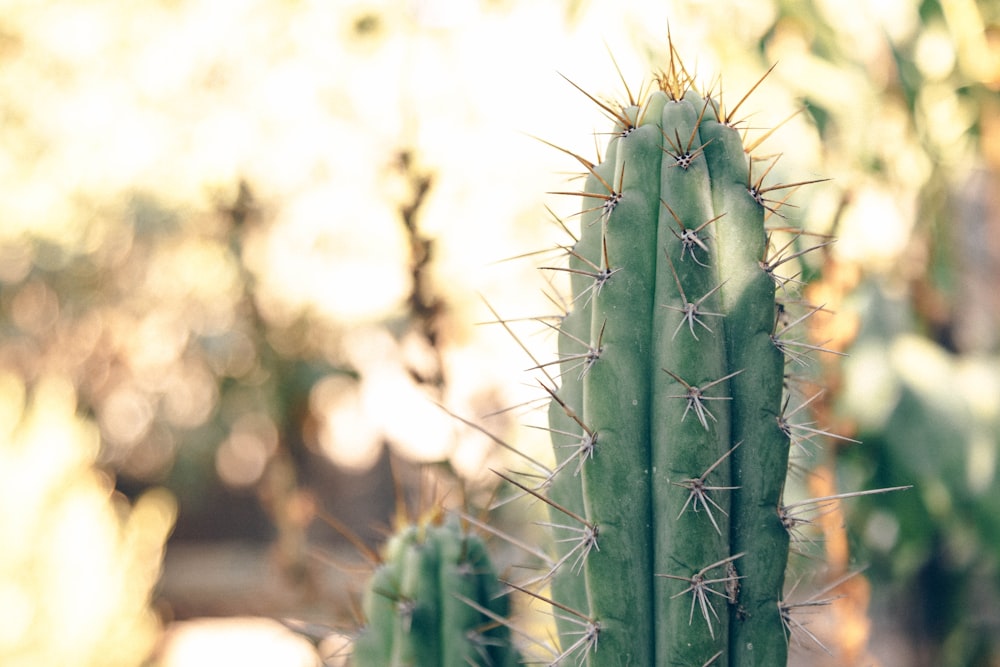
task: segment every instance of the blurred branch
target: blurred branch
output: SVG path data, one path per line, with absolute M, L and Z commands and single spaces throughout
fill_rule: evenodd
M 417 167 L 412 152 L 405 149 L 398 152 L 396 167 L 408 186 L 408 198 L 400 203 L 399 211 L 409 245 L 411 286 L 407 301 L 416 331 L 426 344 L 426 351 L 432 361 L 419 367 L 412 362 L 407 371 L 417 383 L 433 388 L 439 395 L 445 383 L 440 345 L 440 319 L 444 314 L 446 306 L 443 298 L 435 291 L 430 274 L 434 257 L 434 240 L 422 234 L 419 225 L 421 212 L 433 183 L 433 176 Z

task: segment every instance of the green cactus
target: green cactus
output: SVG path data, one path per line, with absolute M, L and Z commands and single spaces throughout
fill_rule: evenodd
M 559 324 L 559 380 L 552 380 L 550 422 L 557 465 L 546 487 L 558 551 L 551 589 L 560 635 L 559 659 L 587 665 L 784 665 L 787 659 L 787 610 L 782 594 L 791 523 L 781 508 L 790 447 L 790 427 L 783 415 L 786 357 L 800 360 L 804 351 L 778 336 L 784 283 L 774 269 L 803 253 L 774 248 L 766 222 L 783 204 L 768 198 L 769 192 L 807 184 L 761 185 L 769 169 L 752 160 L 732 117 L 741 103 L 727 113 L 719 98 L 699 94 L 672 47 L 670 65 L 649 95 L 619 108 L 598 101 L 616 124 L 604 158 L 596 165 L 574 154 L 586 169 L 586 185 L 576 195 L 583 198 L 579 235 L 569 251 L 568 268 L 574 305 Z
M 386 545 L 383 562 L 373 575 L 365 592 L 362 606 L 368 623 L 353 645 L 353 662 L 358 667 L 508 667 L 518 664 L 518 656 L 511 646 L 506 621 L 508 603 L 482 540 L 464 530 L 457 519 L 451 518 L 441 523 L 426 522 L 401 528 Z
M 547 268 L 568 273 L 573 305 L 557 324 L 559 359 L 537 365 L 551 400 L 548 414 L 556 464 L 541 484 L 528 485 L 501 473 L 503 479 L 549 505 L 555 553 L 545 573 L 513 588 L 550 603 L 558 633 L 557 647 L 535 636 L 533 646 L 552 649 L 544 664 L 596 667 L 695 666 L 778 667 L 787 663 L 788 639 L 794 630 L 820 643 L 792 614 L 796 607 L 829 603 L 815 596 L 797 604 L 784 599 L 784 581 L 793 533 L 808 521 L 802 514 L 848 497 L 891 490 L 883 489 L 789 503 L 783 498 L 790 448 L 817 437 L 837 437 L 795 417 L 815 399 L 797 392 L 785 362 L 804 364 L 808 354 L 824 348 L 789 338 L 789 331 L 820 308 L 797 304 L 783 265 L 826 243 L 803 247 L 784 223 L 764 226 L 769 218 L 781 219 L 784 200 L 770 200 L 771 193 L 816 182 L 763 185 L 775 162 L 754 160 L 733 117 L 747 96 L 728 111 L 717 96 L 699 94 L 672 46 L 669 66 L 652 92 L 619 108 L 593 99 L 615 122 L 605 157 L 596 164 L 565 150 L 585 167 L 585 186 L 574 194 L 584 202 L 566 266 Z M 509 648 L 507 608 L 481 543 L 451 523 L 408 528 L 394 538 L 364 600 L 369 626 L 353 650 L 357 665 L 515 665 L 520 658 Z

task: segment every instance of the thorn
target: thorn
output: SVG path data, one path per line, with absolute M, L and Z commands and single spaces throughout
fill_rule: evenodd
M 636 98 L 632 95 L 627 82 L 613 54 L 607 44 L 605 44 L 606 49 L 614 67 L 626 92 L 630 106 L 636 106 L 637 104 Z M 642 92 L 640 87 L 640 98 Z
M 690 331 L 695 340 L 699 340 L 693 327 L 696 322 L 708 331 L 714 333 L 712 329 L 699 319 L 699 316 L 712 316 L 725 317 L 720 313 L 698 311 L 704 301 L 721 288 L 724 283 L 718 285 L 712 289 L 695 302 L 689 302 L 685 294 L 678 275 L 669 254 L 665 253 L 668 262 L 684 304 L 682 307 L 663 304 L 662 307 L 682 313 L 683 317 L 673 333 L 671 340 L 675 339 L 676 335 L 686 321 L 689 325 Z
M 786 184 L 781 183 L 764 188 L 762 184 L 764 179 L 775 166 L 780 155 L 777 155 L 756 181 L 753 180 L 752 171 L 753 164 L 755 160 L 751 160 L 748 175 L 748 181 L 747 192 L 756 202 L 770 213 L 783 217 L 778 211 L 782 206 L 786 204 L 786 200 L 775 200 L 764 198 L 766 194 L 773 191 L 792 188 L 794 190 L 801 186 L 823 182 L 831 180 L 827 178 L 809 180 Z
M 536 366 L 544 372 L 550 383 L 555 384 L 554 378 L 550 375 L 545 370 L 539 363 L 536 357 L 531 351 L 520 339 L 513 331 L 510 327 L 508 321 L 501 318 L 497 312 L 487 300 L 481 294 L 480 296 L 484 303 L 496 320 L 507 332 Z
M 779 506 L 778 515 L 784 527 L 790 532 L 796 530 L 798 526 L 811 524 L 812 520 L 803 517 L 806 512 L 819 511 L 824 514 L 832 510 L 835 504 L 844 499 L 892 492 L 910 489 L 913 485 L 905 485 L 862 491 L 848 492 L 798 501 L 787 505 Z
M 582 517 L 552 500 L 520 483 L 508 476 L 496 470 L 491 468 L 491 471 L 505 481 L 517 487 L 528 494 L 533 496 L 581 524 L 581 525 L 590 529 L 596 537 L 598 530 L 597 524 L 592 524 Z
M 661 70 L 656 81 L 662 91 L 668 95 L 672 101 L 679 101 L 687 91 L 693 89 L 694 77 L 688 73 L 673 42 L 668 24 L 668 33 L 669 55 L 668 67 L 666 71 Z
M 781 330 L 771 334 L 770 338 L 773 344 L 786 356 L 791 360 L 806 366 L 808 360 L 808 351 L 824 352 L 844 357 L 846 353 L 822 347 L 822 344 L 816 345 L 797 341 L 785 340 L 781 338 L 792 328 L 810 317 L 816 313 L 825 309 L 825 304 L 813 308 L 795 320 L 785 325 Z M 807 352 L 797 352 L 794 348 L 807 350 Z M 778 325 L 777 318 L 774 326 Z
M 546 319 L 553 319 L 562 322 L 569 313 L 569 305 L 555 285 L 552 276 L 546 274 L 544 278 L 549 286 L 549 290 L 543 289 L 542 292 L 543 296 L 557 309 L 557 313 L 549 316 L 535 318 L 537 322 Z
M 783 602 L 778 602 L 779 612 L 785 634 L 787 644 L 789 638 L 795 636 L 798 642 L 797 633 L 803 633 L 828 655 L 833 656 L 833 654 L 814 633 L 806 627 L 807 624 L 794 618 L 791 613 L 793 607 Z M 828 600 L 816 601 L 807 605 L 800 606 L 824 606 L 832 603 L 833 598 Z M 800 641 L 798 645 L 802 645 Z
M 776 418 L 779 428 L 789 438 L 793 445 L 797 446 L 805 453 L 807 453 L 802 443 L 810 441 L 815 435 L 823 436 L 860 445 L 862 441 L 814 427 L 815 422 L 794 423 L 790 419 L 825 393 L 822 389 L 788 413 L 787 410 L 791 397 L 786 397 L 781 414 Z M 804 437 L 797 435 L 794 431 L 799 431 L 809 434 Z
M 703 663 L 702 667 L 710 667 L 719 657 L 723 655 L 723 651 L 720 650 L 710 658 L 707 662 Z
M 572 240 L 574 245 L 580 241 L 577 237 L 569 228 L 565 223 L 549 206 L 545 205 L 545 209 L 550 215 L 555 224 L 557 224 Z
M 534 490 L 499 472 L 491 469 L 496 474 L 506 481 L 554 508 L 578 522 L 580 526 L 575 526 L 545 522 L 537 522 L 538 525 L 569 531 L 578 536 L 555 540 L 559 542 L 570 542 L 575 543 L 560 559 L 553 564 L 548 573 L 540 579 L 548 579 L 564 564 L 573 559 L 571 569 L 579 574 L 591 551 L 595 549 L 599 551 L 598 540 L 599 529 L 597 525 L 592 523 L 570 510 Z
M 707 486 L 705 482 L 709 474 L 717 468 L 735 449 L 741 445 L 742 441 L 735 445 L 720 457 L 697 478 L 686 479 L 679 482 L 671 482 L 672 484 L 689 489 L 689 495 L 676 519 L 679 519 L 693 501 L 692 511 L 697 513 L 699 503 L 704 508 L 717 532 L 721 535 L 722 533 L 712 513 L 711 506 L 719 510 L 723 515 L 728 516 L 727 512 L 710 497 L 707 492 L 712 491 L 732 490 L 740 488 L 736 486 Z
M 557 446 L 561 448 L 571 448 L 575 449 L 574 453 L 565 459 L 555 467 L 549 478 L 549 482 L 575 459 L 577 463 L 574 470 L 574 476 L 578 476 L 587 460 L 592 459 L 596 448 L 596 437 L 588 432 L 581 434 L 551 428 L 534 426 L 528 428 L 537 428 L 556 435 L 561 435 L 572 438 L 576 438 L 578 442 Z
M 620 189 L 617 191 L 597 172 L 593 163 L 573 152 L 538 137 L 531 137 L 553 148 L 573 157 L 581 163 L 589 173 L 595 177 L 606 189 L 607 193 L 598 193 L 563 191 L 550 192 L 549 194 L 576 196 L 603 200 L 605 204 L 585 209 L 573 215 L 580 215 L 594 210 L 605 209 L 601 219 L 606 220 L 622 197 Z M 620 182 L 624 176 L 624 164 L 623 162 Z
M 552 475 L 552 470 L 539 461 L 531 457 L 492 433 L 486 429 L 471 421 L 458 415 L 439 403 L 435 402 L 436 406 L 453 418 L 484 435 L 498 445 L 504 449 L 511 452 L 529 463 L 540 473 L 548 477 Z
M 530 596 L 566 613 L 566 615 L 556 614 L 558 618 L 577 625 L 583 629 L 579 632 L 570 634 L 579 634 L 580 638 L 558 655 L 549 663 L 550 667 L 554 667 L 561 664 L 564 660 L 578 651 L 582 652 L 579 665 L 582 665 L 588 652 L 596 651 L 601 627 L 599 622 L 590 618 L 583 613 L 542 595 L 507 581 L 499 580 L 503 584 Z
M 607 194 L 583 192 L 561 191 L 556 191 L 550 192 L 547 194 L 576 196 L 603 200 L 604 204 L 585 209 L 573 215 L 581 215 L 593 211 L 601 210 L 601 222 L 607 222 L 615 208 L 623 197 L 621 190 L 624 177 L 625 164 L 623 160 L 621 173 L 619 179 L 619 188 L 617 191 L 611 186 L 595 171 L 591 170 L 591 172 L 602 184 L 608 190 Z
M 372 549 L 348 526 L 332 515 L 328 513 L 320 507 L 317 506 L 314 510 L 317 517 L 346 539 L 370 565 L 377 565 L 383 562 L 381 557 L 376 551 Z
M 710 397 L 704 395 L 704 391 L 715 385 L 743 372 L 742 369 L 724 376 L 701 387 L 692 386 L 671 371 L 664 368 L 661 369 L 686 388 L 688 393 L 681 395 L 672 395 L 667 398 L 683 398 L 688 401 L 681 419 L 683 421 L 689 410 L 693 410 L 703 427 L 708 430 L 707 418 L 717 422 L 716 417 L 703 405 L 702 400 L 732 400 L 732 397 Z
M 596 164 L 569 150 L 539 137 L 529 134 L 528 136 L 547 145 L 576 159 L 590 173 L 596 177 L 600 178 L 594 171 Z
M 588 305 L 593 297 L 600 293 L 601 289 L 614 274 L 621 270 L 620 268 L 611 269 L 607 251 L 606 237 L 602 235 L 602 252 L 603 266 L 598 266 L 585 257 L 579 254 L 574 250 L 569 250 L 569 254 L 591 267 L 594 271 L 588 271 L 567 267 L 555 267 L 545 266 L 540 268 L 546 270 L 559 271 L 591 277 L 595 283 L 589 286 L 581 293 L 572 297 L 574 302 L 584 294 L 588 294 L 587 300 L 584 302 L 584 306 Z
M 676 128 L 674 132 L 675 143 L 666 132 L 661 131 L 664 139 L 670 147 L 669 151 L 666 147 L 662 150 L 674 158 L 675 162 L 673 166 L 678 166 L 685 170 L 689 168 L 694 160 L 700 155 L 702 155 L 706 146 L 712 141 L 710 140 L 692 151 L 692 146 L 698 130 L 702 122 L 705 113 L 709 105 L 710 100 L 706 99 L 702 109 L 685 146 L 682 148 L 682 142 Z
M 782 287 L 788 282 L 793 281 L 793 278 L 786 278 L 776 275 L 774 272 L 779 266 L 804 255 L 817 249 L 825 247 L 835 242 L 833 239 L 821 243 L 785 256 L 784 251 L 788 249 L 795 240 L 792 239 L 780 249 L 774 252 L 772 259 L 762 259 L 759 265 L 772 279 L 777 287 Z M 765 248 L 765 255 L 767 252 L 767 248 Z
M 693 621 L 694 610 L 697 603 L 708 627 L 711 637 L 714 638 L 714 629 L 712 624 L 711 615 L 719 621 L 719 616 L 710 602 L 709 593 L 728 599 L 729 595 L 711 588 L 711 584 L 722 583 L 727 585 L 743 577 L 727 572 L 725 577 L 713 579 L 707 579 L 705 575 L 712 570 L 732 562 L 742 557 L 745 553 L 739 553 L 716 562 L 703 568 L 689 577 L 665 574 L 655 574 L 655 576 L 672 579 L 688 583 L 688 588 L 673 595 L 671 600 L 688 593 L 692 593 L 692 602 L 689 617 L 689 626 Z
M 776 67 L 777 62 L 775 62 L 743 96 L 730 112 L 724 114 L 720 121 L 723 124 L 732 127 L 739 123 L 733 120 L 736 113 L 742 105 Z M 720 102 L 721 100 L 721 81 L 720 83 Z
M 598 106 L 609 115 L 609 117 L 620 125 L 622 129 L 621 134 L 624 136 L 634 130 L 636 125 L 629 119 L 623 108 L 617 111 L 608 105 L 602 102 L 564 75 L 560 74 L 561 77 Z
M 698 260 L 694 253 L 696 247 L 701 249 L 709 254 L 709 248 L 698 235 L 704 228 L 708 225 L 724 216 L 725 212 L 707 221 L 702 223 L 696 229 L 688 229 L 669 205 L 661 197 L 660 201 L 677 223 L 681 230 L 680 235 L 672 228 L 671 233 L 682 242 L 681 260 L 683 261 L 685 251 L 689 252 L 693 260 L 700 265 L 707 268 L 709 266 L 703 263 Z
M 561 328 L 546 322 L 541 323 L 554 329 L 559 333 L 586 347 L 586 351 L 577 354 L 563 355 L 558 359 L 536 365 L 526 370 L 533 370 L 542 369 L 551 365 L 562 364 L 569 361 L 580 360 L 577 364 L 569 367 L 559 373 L 560 378 L 564 373 L 583 366 L 578 379 L 582 380 L 593 366 L 599 360 L 603 350 L 602 341 L 607 321 L 601 328 L 596 346 L 592 346 Z
M 843 597 L 839 595 L 831 597 L 821 598 L 847 581 L 863 572 L 864 568 L 860 570 L 848 573 L 829 584 L 805 600 L 795 603 L 784 601 L 779 601 L 778 606 L 784 629 L 787 643 L 789 638 L 797 632 L 803 633 L 828 654 L 833 655 L 816 635 L 806 628 L 807 624 L 792 617 L 791 612 L 798 609 L 813 608 L 821 606 L 826 606 Z M 789 592 L 790 596 L 798 584 L 798 581 Z
M 517 635 L 548 652 L 554 653 L 552 648 L 535 639 L 531 634 L 518 627 L 508 619 L 498 614 L 492 610 L 483 606 L 471 599 L 455 592 L 454 597 L 484 615 L 493 620 L 496 625 L 502 625 L 506 627 L 513 633 Z M 475 664 L 491 664 L 488 656 L 480 652 L 481 657 L 484 657 L 484 662 Z M 484 627 L 481 631 L 486 631 Z M 482 651 L 482 646 L 478 648 Z
M 535 546 L 529 544 L 489 524 L 463 512 L 454 511 L 453 513 L 464 521 L 475 526 L 479 529 L 492 535 L 524 551 L 547 565 L 551 566 L 553 563 L 552 559 L 542 550 Z
M 745 144 L 744 150 L 747 154 L 751 153 L 778 130 L 787 123 L 805 110 L 805 107 L 800 107 L 780 122 L 768 130 L 749 144 Z
M 578 447 L 575 456 L 578 460 L 574 475 L 579 474 L 585 461 L 593 458 L 598 439 L 598 433 L 587 427 L 574 411 L 560 398 L 554 390 L 542 384 L 544 390 L 549 393 L 551 397 L 581 429 L 581 434 L 572 433 L 547 429 L 553 432 L 567 435 L 571 437 L 580 437 L 579 445 L 568 445 Z M 556 468 L 552 475 L 553 478 L 562 467 L 572 460 L 573 456 L 569 456 L 565 462 Z

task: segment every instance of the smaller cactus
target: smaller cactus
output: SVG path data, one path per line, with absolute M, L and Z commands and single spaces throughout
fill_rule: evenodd
M 506 620 L 508 602 L 482 539 L 466 531 L 456 517 L 439 522 L 432 520 L 404 526 L 389 541 L 384 549 L 383 562 L 375 572 L 364 593 L 363 610 L 368 623 L 354 643 L 353 660 L 357 667 L 467 667 L 472 664 L 487 667 L 509 667 L 518 664 L 518 656 L 511 646 Z

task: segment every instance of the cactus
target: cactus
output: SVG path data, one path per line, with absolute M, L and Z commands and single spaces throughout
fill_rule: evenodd
M 792 234 L 788 246 L 777 247 L 764 220 L 781 217 L 782 202 L 770 199 L 771 193 L 816 181 L 766 186 L 763 182 L 774 163 L 754 161 L 733 118 L 741 103 L 726 111 L 720 98 L 698 93 L 672 45 L 669 65 L 646 98 L 617 107 L 590 96 L 614 121 L 604 159 L 595 164 L 570 152 L 586 169 L 584 189 L 565 193 L 583 198 L 579 232 L 568 252 L 568 266 L 553 268 L 569 273 L 573 307 L 559 322 L 558 381 L 549 373 L 550 425 L 557 465 L 541 491 L 518 485 L 550 503 L 557 550 L 550 588 L 560 636 L 557 662 L 591 665 L 785 665 L 791 606 L 781 601 L 793 519 L 781 504 L 794 426 L 787 415 L 785 360 L 799 360 L 816 347 L 788 339 L 789 322 L 781 296 L 789 281 L 775 270 L 812 248 L 791 248 L 802 237 Z
M 586 168 L 582 190 L 562 193 L 583 199 L 579 230 L 567 248 L 567 265 L 547 268 L 568 274 L 572 307 L 558 319 L 558 360 L 536 365 L 550 399 L 548 414 L 555 464 L 552 469 L 525 455 L 533 468 L 547 472 L 540 485 L 532 472 L 532 486 L 502 473 L 502 479 L 549 505 L 554 552 L 543 575 L 510 587 L 551 605 L 558 635 L 557 647 L 536 636 L 532 645 L 552 650 L 544 664 L 601 667 L 672 665 L 731 667 L 786 665 L 790 635 L 797 633 L 823 645 L 794 615 L 795 608 L 829 604 L 822 592 L 796 604 L 784 599 L 784 578 L 792 544 L 809 511 L 823 509 L 845 497 L 895 490 L 883 489 L 788 502 L 783 497 L 791 447 L 819 438 L 839 438 L 798 417 L 819 395 L 803 396 L 786 364 L 805 365 L 809 354 L 831 350 L 792 338 L 794 328 L 821 308 L 798 303 L 787 264 L 830 241 L 803 246 L 804 235 L 768 219 L 782 219 L 785 200 L 772 199 L 773 193 L 814 183 L 763 184 L 776 162 L 749 156 L 759 142 L 745 144 L 734 115 L 767 74 L 730 110 L 718 96 L 700 94 L 671 44 L 669 64 L 649 94 L 619 107 L 592 98 L 615 122 L 604 158 L 595 163 L 561 148 Z M 354 647 L 357 665 L 512 665 L 519 659 L 508 647 L 508 621 L 481 544 L 451 524 L 407 529 L 395 538 L 364 602 L 371 625 Z M 511 537 L 509 542 L 537 556 L 541 552 Z
M 506 620 L 508 598 L 504 595 L 482 539 L 464 530 L 459 521 L 453 517 L 440 523 L 429 521 L 403 526 L 386 544 L 383 561 L 369 582 L 364 595 L 362 607 L 368 623 L 354 642 L 353 661 L 357 667 L 466 667 L 471 664 L 486 667 L 507 667 L 518 664 L 518 655 L 511 647 Z

